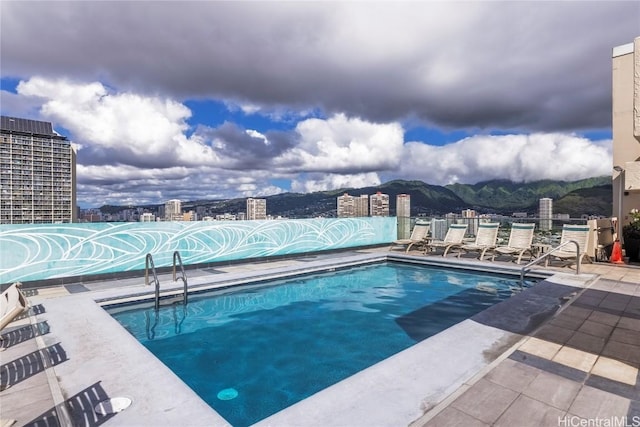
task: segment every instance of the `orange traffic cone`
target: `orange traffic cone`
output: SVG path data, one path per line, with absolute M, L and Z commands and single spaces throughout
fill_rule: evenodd
M 621 245 L 619 239 L 614 242 L 610 259 L 611 264 L 612 263 L 620 264 L 620 263 L 624 264 L 624 262 L 622 256 L 622 252 Z

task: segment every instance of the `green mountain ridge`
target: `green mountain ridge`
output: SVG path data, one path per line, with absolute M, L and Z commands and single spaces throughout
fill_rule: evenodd
M 537 214 L 539 199 L 545 197 L 554 198 L 554 213 L 568 214 L 572 217 L 578 217 L 584 214 L 610 216 L 612 208 L 612 186 L 610 177 L 604 176 L 568 182 L 562 181 L 544 180 L 526 183 L 516 183 L 505 180 L 495 180 L 471 184 L 453 184 L 444 186 L 432 185 L 419 181 L 394 180 L 379 185 L 359 188 L 347 188 L 309 193 L 283 193 L 266 197 L 268 214 L 294 218 L 336 215 L 336 198 L 345 193 L 357 196 L 374 194 L 379 191 L 389 195 L 391 215 L 395 214 L 396 195 L 408 193 L 411 197 L 411 216 L 442 215 L 451 212 L 459 212 L 464 209 L 474 209 L 481 213 L 492 213 L 510 215 L 514 212 L 526 212 L 533 215 Z M 224 200 L 197 200 L 183 203 L 183 209 L 188 210 L 201 206 L 211 215 L 227 213 L 237 213 L 246 209 L 246 197 Z M 115 206 L 104 206 L 105 211 L 114 212 Z M 154 206 L 145 206 L 152 210 Z
M 501 180 L 487 181 L 471 185 L 463 184 L 454 184 L 446 186 L 471 206 L 477 209 L 492 209 L 505 210 L 522 209 L 530 211 L 535 204 L 536 211 L 539 198 L 554 198 L 554 208 L 556 205 L 555 200 L 563 198 L 568 194 L 577 190 L 607 185 L 611 186 L 611 177 L 595 177 L 571 182 L 547 180 L 543 180 L 524 184 Z

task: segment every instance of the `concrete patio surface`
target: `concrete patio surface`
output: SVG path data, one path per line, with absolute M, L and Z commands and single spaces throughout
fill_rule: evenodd
M 427 427 L 462 426 L 591 426 L 618 425 L 626 427 L 640 425 L 640 269 L 636 267 L 601 264 L 583 265 L 584 271 L 600 275 L 600 279 L 591 286 L 578 293 L 572 301 L 512 351 L 506 353 L 490 367 L 458 390 L 438 406 L 411 425 Z
M 411 409 L 409 421 L 398 424 L 380 407 L 378 416 L 370 411 L 374 425 L 444 426 L 464 425 L 571 426 L 582 420 L 626 419 L 629 425 L 640 424 L 640 267 L 636 266 L 597 263 L 582 265 L 582 276 L 588 277 L 583 287 L 568 267 L 550 267 L 550 271 L 559 272 L 560 282 L 578 288 L 556 314 L 526 334 L 501 329 L 495 325 L 462 325 L 461 329 L 493 328 L 495 336 L 487 335 L 488 341 L 508 336 L 510 340 L 488 363 L 471 365 L 480 370 L 419 408 Z M 228 425 L 196 395 L 187 390 L 174 393 L 173 375 L 151 374 L 169 370 L 149 354 L 141 354 L 136 362 L 149 367 L 149 372 L 141 372 L 137 387 L 146 391 L 145 403 L 135 397 L 136 409 L 104 416 L 94 413 L 93 406 L 109 397 L 126 396 L 132 387 L 127 376 L 128 352 L 138 343 L 104 329 L 99 334 L 82 332 L 96 330 L 88 324 L 107 322 L 108 315 L 90 314 L 66 320 L 62 308 L 75 304 L 81 310 L 87 295 L 94 299 L 111 298 L 126 290 L 145 289 L 140 278 L 105 281 L 27 290 L 31 308 L 29 314 L 11 323 L 2 333 L 4 351 L 0 351 L 0 426 L 135 425 Z M 322 255 L 270 262 L 239 264 L 187 271 L 190 285 L 205 282 L 214 276 L 222 282 L 247 275 L 310 265 Z M 106 340 L 110 343 L 111 372 L 104 373 L 105 367 L 87 363 L 78 367 L 77 359 Z M 279 418 L 263 420 L 260 425 L 298 425 L 295 410 Z M 337 415 L 340 411 L 349 412 L 354 406 L 331 406 L 331 399 L 326 399 L 327 419 L 345 420 Z M 325 256 L 342 259 L 364 253 L 387 254 L 387 247 Z M 347 393 L 361 393 L 363 388 L 354 380 L 336 384 Z M 481 265 L 512 266 L 512 263 L 484 261 Z M 401 387 L 410 388 L 429 379 L 422 379 Z M 413 251 L 408 256 L 422 257 L 421 252 Z M 488 314 L 475 321 L 492 320 Z M 458 260 L 448 258 L 447 262 L 458 264 Z M 183 412 L 194 415 L 185 419 Z M 170 282 L 167 275 L 160 282 Z M 457 351 L 464 352 L 464 342 Z

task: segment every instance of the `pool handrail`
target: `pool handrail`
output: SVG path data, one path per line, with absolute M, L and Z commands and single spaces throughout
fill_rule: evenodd
M 545 253 L 540 256 L 522 267 L 520 275 L 520 285 L 522 288 L 524 281 L 524 277 L 526 272 L 530 271 L 532 266 L 547 258 L 549 256 L 560 249 L 570 244 L 574 244 L 576 247 L 576 275 L 580 274 L 580 266 L 581 262 L 580 251 L 580 247 L 578 242 L 574 240 L 570 240 Z
M 149 270 L 150 268 L 153 275 L 153 280 L 155 287 L 155 309 L 158 310 L 159 308 L 160 286 L 153 260 L 151 253 L 147 253 L 145 260 L 145 285 L 150 285 L 149 280 Z
M 173 281 L 175 282 L 177 281 L 176 266 L 179 265 L 180 269 L 180 278 L 182 279 L 184 288 L 183 291 L 183 304 L 186 305 L 187 301 L 188 289 L 187 278 L 181 258 L 178 250 L 173 253 Z M 175 262 L 178 261 L 178 263 Z

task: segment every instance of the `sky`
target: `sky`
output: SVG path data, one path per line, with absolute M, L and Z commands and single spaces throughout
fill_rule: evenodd
M 48 121 L 76 147 L 78 202 L 81 207 L 161 203 L 170 199 L 192 200 L 266 196 L 283 192 L 305 192 L 376 185 L 395 179 L 420 180 L 429 184 L 474 183 L 494 179 L 528 182 L 543 179 L 572 180 L 612 174 L 611 95 L 611 56 L 613 47 L 630 43 L 640 35 L 640 1 L 558 1 L 554 2 L 318 1 L 0 1 L 0 108 L 2 115 Z

